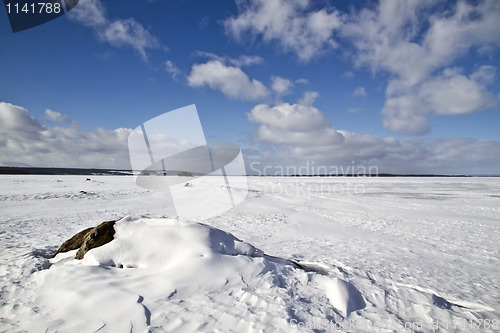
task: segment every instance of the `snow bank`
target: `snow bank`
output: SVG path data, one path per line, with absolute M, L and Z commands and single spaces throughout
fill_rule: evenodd
M 217 229 L 201 224 L 195 224 L 183 226 L 179 219 L 139 219 L 125 218 L 115 225 L 115 238 L 108 246 L 97 248 L 86 255 L 83 260 L 85 264 L 121 267 L 146 268 L 150 270 L 177 270 L 185 272 L 188 268 L 195 271 L 206 268 L 212 265 L 223 264 L 232 259 L 226 255 L 233 256 L 240 255 L 255 256 L 262 253 L 249 244 L 241 241 L 234 236 Z
M 363 298 L 357 289 L 348 282 L 311 271 L 307 272 L 288 261 L 264 255 L 262 251 L 224 231 L 202 224 L 186 224 L 177 219 L 125 218 L 115 223 L 115 239 L 109 243 L 89 251 L 81 261 L 73 259 L 75 251 L 58 254 L 52 261 L 52 268 L 34 274 L 40 293 L 35 301 L 41 310 L 34 327 L 32 323 L 26 325 L 28 330 L 40 328 L 40 323 L 50 330 L 89 332 L 105 327 L 110 331 L 146 331 L 160 327 L 165 330 L 212 331 L 240 328 L 244 330 L 273 328 L 280 331 L 294 323 L 311 321 L 315 317 L 329 313 L 331 317 L 341 321 L 352 312 L 366 307 Z

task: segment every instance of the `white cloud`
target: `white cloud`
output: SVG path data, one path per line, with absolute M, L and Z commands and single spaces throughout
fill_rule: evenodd
M 255 135 L 255 140 L 269 143 L 286 145 L 295 149 L 301 149 L 301 147 L 324 146 L 335 144 L 343 138 L 332 126 L 329 120 L 323 112 L 311 105 L 317 94 L 311 93 L 297 104 L 281 103 L 272 107 L 266 104 L 260 104 L 254 107 L 247 115 L 248 121 L 259 124 L 259 127 Z
M 48 112 L 55 121 L 65 119 L 69 124 L 65 127 L 49 127 L 42 124 L 32 116 L 25 108 L 8 103 L 0 102 L 0 163 L 5 164 L 23 164 L 32 166 L 63 167 L 113 168 L 126 169 L 130 168 L 127 143 L 127 139 L 131 129 L 120 128 L 112 130 L 107 130 L 99 128 L 87 133 L 81 132 L 72 124 L 75 122 L 56 112 Z
M 70 18 L 79 22 L 86 26 L 91 27 L 96 27 L 105 25 L 109 22 L 106 18 L 105 8 L 104 7 L 100 0 L 80 0 L 77 7 L 76 5 L 68 14 Z
M 265 98 L 268 94 L 267 88 L 259 81 L 255 79 L 250 79 L 247 74 L 243 72 L 240 68 L 226 65 L 218 60 L 211 60 L 206 63 L 193 65 L 190 73 L 187 79 L 190 86 L 197 87 L 207 86 L 214 90 L 219 90 L 227 96 L 232 98 L 244 100 L 259 100 Z
M 389 128 L 393 132 L 409 134 L 422 133 L 426 133 L 430 128 L 430 124 L 427 119 L 428 109 L 426 105 L 415 95 L 408 94 L 387 98 L 382 113 L 384 115 L 383 122 L 383 126 Z
M 261 124 L 270 127 L 274 129 L 278 128 L 294 132 L 311 132 L 318 129 L 332 126 L 326 116 L 316 108 L 307 105 L 283 103 L 272 107 L 266 104 L 260 104 L 252 108 L 251 112 L 248 115 L 248 119 L 252 122 Z
M 260 64 L 264 61 L 262 57 L 254 55 L 242 55 L 237 58 L 232 58 L 218 55 L 210 52 L 200 51 L 196 51 L 194 55 L 207 58 L 211 60 L 217 60 L 227 65 L 232 65 L 237 67 L 250 66 L 248 65 Z
M 304 78 L 298 78 L 300 79 L 296 79 L 295 82 L 299 84 L 309 84 L 309 80 L 308 80 Z
M 180 70 L 172 61 L 168 60 L 164 63 L 165 65 L 165 70 L 170 74 L 171 74 L 173 79 L 176 80 L 177 80 L 177 76 L 182 74 L 182 72 Z
M 374 6 L 352 11 L 342 15 L 337 11 L 319 7 L 312 8 L 310 1 L 304 0 L 253 0 L 238 2 L 239 14 L 224 21 L 226 32 L 238 40 L 259 37 L 265 42 L 277 42 L 286 51 L 294 52 L 303 61 L 309 61 L 318 53 L 337 45 L 333 38 L 335 33 L 354 46 L 354 51 L 350 48 L 346 49 L 357 67 L 366 66 L 374 72 L 385 72 L 389 79 L 386 91 L 386 102 L 382 111 L 384 126 L 395 132 L 405 134 L 422 134 L 430 129 L 429 115 L 452 115 L 476 112 L 496 105 L 496 100 L 486 86 L 494 82 L 496 67 L 483 63 L 476 72 L 468 76 L 460 74 L 447 76 L 443 74 L 447 67 L 453 66 L 454 62 L 474 49 L 484 54 L 500 46 L 500 3 L 495 0 L 449 2 L 446 6 L 436 0 L 399 0 L 381 0 Z M 359 96 L 367 95 L 365 89 L 358 87 L 353 94 Z M 348 71 L 340 76 L 346 78 L 354 77 L 353 72 Z
M 433 0 L 419 1 L 402 0 L 398 1 L 392 1 L 382 0 L 376 9 L 363 9 L 356 15 L 350 16 L 349 21 L 343 26 L 342 33 L 351 39 L 357 49 L 356 62 L 360 65 L 366 65 L 375 70 L 385 70 L 396 75 L 410 86 L 417 84 L 427 77 L 435 70 L 450 63 L 467 52 L 473 47 L 494 44 L 498 45 L 500 38 L 496 32 L 500 29 L 500 23 L 497 19 L 500 12 L 500 7 L 496 0 L 487 0 L 479 2 L 476 6 L 460 1 L 446 12 L 441 8 L 437 7 L 438 2 Z
M 493 106 L 491 95 L 484 86 L 492 82 L 495 70 L 493 66 L 481 66 L 477 72 L 468 77 L 456 75 L 436 75 L 473 48 L 482 49 L 497 47 L 500 43 L 500 19 L 500 3 L 495 0 L 486 0 L 475 2 L 458 1 L 445 8 L 438 1 L 432 0 L 417 1 L 405 0 L 398 1 L 382 0 L 374 9 L 366 8 L 347 16 L 341 30 L 342 36 L 353 43 L 355 48 L 354 59 L 356 66 L 368 66 L 373 72 L 384 71 L 391 75 L 386 91 L 386 101 L 383 111 L 385 126 L 396 132 L 407 134 L 421 134 L 430 128 L 426 117 L 431 114 L 459 114 L 473 112 Z M 462 96 L 456 96 L 454 102 L 452 96 L 454 87 Z
M 21 107 L 10 104 L 11 103 L 0 102 L 0 133 L 2 137 L 4 137 L 7 143 L 11 142 L 19 137 L 26 137 L 30 139 L 40 139 L 49 135 L 46 127 L 38 122 L 35 118 L 31 116 L 27 110 Z
M 260 64 L 264 61 L 262 57 L 253 55 L 254 56 L 243 55 L 238 58 L 234 59 L 229 58 L 229 63 L 235 66 L 240 67 L 247 66 L 255 64 Z
M 314 91 L 308 91 L 304 93 L 302 98 L 299 100 L 298 104 L 310 106 L 312 106 L 312 105 L 319 96 L 319 93 Z
M 353 91 L 352 95 L 355 96 L 365 96 L 367 95 L 366 90 L 364 87 L 358 86 L 360 87 L 358 87 Z
M 316 97 L 315 93 L 310 93 L 297 104 L 282 103 L 274 106 L 263 104 L 255 106 L 247 115 L 250 122 L 260 124 L 254 135 L 254 140 L 261 145 L 260 159 L 266 163 L 275 163 L 283 165 L 299 165 L 311 160 L 316 163 L 333 165 L 350 164 L 352 160 L 362 160 L 367 162 L 379 156 L 401 150 L 401 144 L 391 138 L 379 138 L 375 136 L 359 134 L 341 130 L 336 130 L 323 112 L 311 105 Z M 308 101 L 304 105 L 302 101 Z
M 219 90 L 229 97 L 245 100 L 258 100 L 268 96 L 268 91 L 264 84 L 257 80 L 253 79 L 251 80 L 241 67 L 264 63 L 263 57 L 252 55 L 242 55 L 236 58 L 227 57 L 204 51 L 196 51 L 193 55 L 210 59 L 206 63 L 198 64 L 194 64 L 191 69 L 191 73 L 187 77 L 188 85 L 192 87 L 200 87 L 206 85 L 215 90 Z M 170 61 L 165 62 L 167 72 L 171 73 L 175 79 L 176 76 L 183 73 Z
M 209 24 L 210 20 L 209 16 L 205 16 L 198 22 L 198 26 L 201 28 L 199 29 L 205 29 Z
M 71 119 L 67 116 L 55 111 L 49 110 L 51 109 L 46 109 L 45 112 L 45 118 L 50 121 L 53 122 L 71 122 Z
M 149 33 L 143 26 L 132 18 L 127 19 L 122 19 L 116 20 L 108 24 L 105 29 L 98 32 L 100 38 L 114 46 L 118 47 L 125 46 L 129 46 L 135 49 L 141 56 L 144 61 L 148 60 L 146 50 L 156 48 L 160 45 L 156 38 Z
M 280 96 L 285 95 L 290 92 L 291 87 L 292 88 L 293 84 L 290 80 L 283 78 L 279 76 L 272 76 L 271 79 L 272 83 L 271 86 L 272 90 L 278 94 Z
M 237 2 L 240 12 L 238 16 L 229 18 L 224 21 L 226 33 L 238 40 L 243 40 L 246 33 L 256 36 L 261 36 L 266 43 L 278 42 L 285 51 L 294 52 L 301 61 L 307 62 L 321 53 L 338 45 L 333 38 L 334 31 L 342 25 L 337 11 L 322 9 L 317 10 L 312 9 L 308 0 L 252 0 L 247 2 Z
M 99 39 L 116 47 L 128 46 L 136 50 L 145 62 L 148 57 L 147 51 L 158 48 L 161 46 L 157 39 L 137 21 L 132 18 L 124 19 L 116 19 L 110 20 L 106 17 L 105 8 L 100 0 L 81 0 L 68 14 L 70 18 L 86 26 L 93 28 Z
M 254 107 L 247 116 L 260 126 L 255 136 L 260 148 L 251 154 L 245 154 L 246 159 L 261 161 L 262 168 L 267 165 L 292 166 L 304 165 L 307 161 L 314 162 L 316 166 L 350 166 L 354 165 L 375 166 L 379 172 L 408 173 L 500 174 L 500 142 L 467 138 L 452 138 L 429 142 L 419 139 L 397 139 L 393 137 L 382 138 L 377 136 L 354 133 L 342 130 L 335 130 L 324 114 L 316 108 L 308 105 L 282 103 L 276 106 L 262 105 Z M 86 133 L 71 125 L 52 127 L 40 123 L 25 108 L 0 101 L 0 164 L 57 167 L 77 167 L 129 169 L 130 165 L 128 150 L 128 137 L 132 130 L 125 128 L 110 130 L 99 128 Z
M 341 75 L 341 79 L 342 78 L 350 79 L 354 77 L 354 73 L 351 71 L 347 71 L 345 72 Z
M 485 85 L 479 82 L 491 82 L 496 68 L 492 66 L 482 66 L 468 77 L 462 74 L 461 68 L 447 68 L 439 74 L 429 78 L 414 88 L 401 92 L 399 86 L 399 80 L 392 80 L 386 89 L 387 97 L 382 113 L 384 117 L 382 124 L 393 132 L 409 134 L 420 134 L 428 132 L 431 126 L 427 118 L 431 115 L 442 115 L 447 116 L 465 114 L 481 111 L 497 105 L 497 101 L 494 95 L 488 91 Z
M 266 166 L 299 167 L 311 162 L 317 166 L 333 167 L 358 165 L 365 166 L 374 166 L 378 172 L 397 173 L 484 174 L 500 174 L 500 142 L 467 138 L 455 138 L 433 141 L 427 141 L 420 139 L 399 139 L 392 137 L 381 137 L 342 130 L 336 130 L 323 112 L 310 104 L 316 95 L 312 92 L 301 101 L 308 101 L 308 105 L 301 102 L 296 104 L 282 103 L 273 106 L 262 104 L 255 106 L 247 115 L 248 120 L 259 125 L 253 137 L 259 148 L 246 156 L 249 165 L 254 161 L 259 161 L 261 169 Z M 414 120 L 424 122 L 414 126 L 428 126 L 426 117 Z M 411 105 L 411 100 L 400 99 L 397 103 Z M 401 126 L 408 126 L 408 122 L 401 122 Z
M 497 68 L 494 66 L 488 65 L 484 65 L 486 66 L 481 66 L 477 71 L 471 74 L 470 79 L 471 79 L 479 83 L 486 85 L 493 84 L 496 76 Z
M 500 142 L 496 141 L 475 139 L 471 138 L 451 138 L 436 141 L 429 144 L 430 156 L 428 160 L 420 161 L 421 168 L 428 168 L 432 170 L 451 170 L 447 172 L 458 174 L 463 173 L 489 175 L 496 174 L 500 174 Z
M 486 87 L 473 79 L 484 80 L 485 78 L 490 81 L 489 73 L 481 69 L 470 76 L 470 78 L 460 74 L 456 69 L 446 69 L 441 76 L 431 79 L 423 83 L 419 92 L 422 99 L 428 103 L 430 108 L 435 114 L 442 115 L 452 115 L 465 114 L 480 111 L 495 106 L 497 102 L 493 94 L 487 91 Z

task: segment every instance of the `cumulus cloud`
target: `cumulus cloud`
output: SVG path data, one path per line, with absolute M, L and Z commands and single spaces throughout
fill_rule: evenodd
M 244 39 L 245 35 L 260 36 L 266 43 L 277 42 L 285 51 L 295 53 L 301 61 L 307 62 L 321 53 L 338 45 L 333 38 L 334 33 L 341 25 L 339 14 L 336 10 L 319 9 L 311 8 L 309 0 L 252 0 L 248 1 L 238 1 L 239 15 L 225 19 L 224 24 L 227 34 L 240 41 Z
M 350 79 L 354 77 L 354 73 L 351 71 L 348 71 L 344 72 L 341 76 L 341 78 Z
M 349 16 L 349 22 L 344 25 L 342 31 L 343 35 L 349 37 L 357 49 L 356 62 L 360 65 L 367 65 L 375 71 L 384 70 L 394 74 L 411 86 L 417 84 L 427 77 L 435 70 L 450 63 L 458 57 L 466 53 L 474 46 L 498 45 L 500 38 L 496 32 L 500 27 L 497 17 L 500 12 L 500 6 L 496 0 L 479 1 L 476 5 L 463 1 L 459 1 L 446 11 L 439 9 L 436 1 L 429 0 L 425 1 L 392 1 L 382 0 L 375 9 L 363 9 L 356 15 Z
M 430 108 L 435 114 L 442 115 L 452 115 L 465 114 L 480 111 L 495 106 L 497 102 L 493 94 L 488 91 L 485 86 L 481 84 L 476 80 L 486 81 L 491 82 L 490 72 L 481 69 L 468 77 L 461 74 L 459 69 L 453 68 L 444 70 L 442 75 L 428 80 L 422 84 L 419 93 L 422 99 L 428 103 Z
M 307 132 L 330 126 L 330 122 L 326 116 L 316 108 L 307 105 L 283 103 L 272 107 L 265 104 L 260 104 L 252 108 L 247 118 L 252 122 L 267 126 L 274 129 L 279 128 L 294 132 Z
M 407 134 L 419 134 L 426 133 L 431 126 L 427 118 L 431 114 L 435 115 L 448 116 L 467 114 L 487 109 L 498 104 L 497 100 L 483 83 L 491 83 L 496 68 L 492 66 L 483 66 L 467 77 L 462 72 L 462 68 L 447 68 L 440 73 L 428 78 L 415 87 L 400 92 L 399 80 L 392 80 L 386 90 L 387 96 L 383 110 L 383 125 L 395 132 Z
M 372 166 L 376 172 L 399 173 L 500 174 L 500 142 L 467 138 L 453 138 L 428 142 L 421 139 L 401 139 L 356 133 L 344 130 L 336 130 L 323 112 L 310 104 L 298 104 L 281 103 L 274 106 L 263 104 L 255 106 L 247 115 L 249 121 L 260 125 L 252 137 L 259 148 L 246 156 L 249 168 L 252 162 L 259 162 L 248 169 L 254 173 L 266 167 L 291 167 L 294 171 L 305 164 L 328 167 L 337 167 Z M 314 101 L 312 92 L 309 97 L 302 100 Z M 411 101 L 400 101 L 401 105 Z M 408 126 L 403 121 L 401 126 Z M 426 122 L 426 118 L 422 117 L 422 121 Z
M 225 56 L 220 56 L 216 54 L 210 52 L 202 51 L 196 51 L 195 54 L 196 56 L 203 57 L 207 58 L 211 60 L 217 60 L 227 65 L 230 65 L 238 67 L 242 67 L 256 64 L 260 64 L 264 61 L 262 57 L 254 55 L 242 55 L 236 58 L 233 58 Z
M 177 77 L 183 73 L 181 71 L 172 61 L 168 60 L 164 62 L 165 68 L 165 70 L 171 75 L 174 80 L 177 80 Z
M 249 120 L 260 125 L 254 137 L 259 146 L 258 150 L 246 152 L 245 157 L 249 162 L 259 161 L 262 168 L 268 165 L 289 166 L 301 166 L 308 162 L 314 162 L 316 166 L 375 166 L 379 172 L 405 173 L 500 174 L 500 142 L 496 141 L 467 138 L 453 138 L 434 141 L 425 141 L 421 139 L 399 139 L 392 137 L 384 138 L 335 129 L 322 111 L 310 105 L 283 103 L 275 106 L 262 104 L 255 107 L 247 114 Z M 89 132 L 82 132 L 77 127 L 68 125 L 64 126 L 51 127 L 39 122 L 25 108 L 0 101 L 0 164 L 57 167 L 80 167 L 130 169 L 127 141 L 132 129 L 120 128 L 109 130 L 98 128 Z M 165 140 L 160 140 L 164 144 L 170 144 Z M 176 148 L 182 143 L 175 142 Z
M 225 64 L 219 60 L 211 60 L 205 63 L 193 65 L 190 73 L 187 79 L 189 86 L 196 87 L 208 86 L 211 89 L 220 91 L 227 96 L 232 98 L 244 100 L 260 100 L 264 98 L 268 95 L 268 91 L 263 83 L 255 79 L 250 79 L 247 74 L 238 67 L 230 66 Z
M 299 100 L 298 104 L 303 105 L 312 106 L 312 105 L 319 96 L 319 93 L 314 91 L 306 91 L 303 95 L 303 97 Z
M 147 56 L 146 49 L 153 49 L 159 47 L 159 43 L 156 38 L 151 35 L 143 26 L 132 18 L 128 19 L 122 19 L 116 20 L 108 24 L 105 29 L 99 32 L 100 38 L 116 47 L 127 46 L 134 48 L 146 62 Z
M 249 56 L 247 55 L 243 55 L 238 58 L 234 59 L 229 58 L 229 63 L 237 67 L 249 66 L 250 65 L 256 64 L 260 64 L 264 61 L 262 57 L 254 55 Z
M 247 117 L 250 122 L 259 124 L 259 128 L 255 134 L 255 139 L 259 141 L 296 147 L 309 147 L 330 145 L 342 140 L 342 136 L 334 129 L 325 114 L 313 106 L 311 102 L 315 97 L 307 96 L 303 100 L 296 104 L 282 103 L 272 106 L 265 104 L 260 104 L 252 108 Z
M 34 166 L 59 167 L 77 167 L 130 169 L 127 142 L 131 129 L 120 128 L 112 130 L 107 130 L 99 128 L 89 132 L 81 132 L 75 126 L 71 126 L 74 122 L 57 112 L 46 112 L 54 121 L 63 120 L 70 123 L 66 126 L 50 127 L 41 123 L 31 115 L 25 108 L 0 101 L 0 161 L 4 164 L 18 164 Z
M 367 95 L 366 90 L 364 87 L 360 86 L 358 87 L 353 91 L 352 95 L 355 96 L 365 96 Z
M 367 67 L 375 74 L 382 72 L 388 79 L 385 104 L 382 110 L 383 124 L 393 132 L 404 134 L 423 134 L 431 128 L 428 119 L 429 115 L 454 115 L 476 112 L 496 105 L 496 100 L 486 87 L 494 82 L 496 67 L 482 63 L 477 71 L 469 75 L 458 73 L 452 76 L 446 73 L 463 56 L 476 49 L 482 55 L 500 46 L 500 3 L 496 0 L 462 1 L 444 3 L 434 0 L 381 0 L 372 6 L 344 13 L 319 5 L 313 6 L 309 0 L 248 0 L 237 2 L 239 11 L 238 15 L 226 19 L 224 23 L 227 34 L 240 41 L 259 38 L 265 42 L 280 45 L 282 50 L 295 53 L 302 61 L 307 62 L 327 49 L 341 45 L 349 45 L 343 49 L 358 67 Z M 361 86 L 352 93 L 357 96 L 363 96 L 367 93 Z M 340 77 L 352 78 L 355 74 L 348 70 Z
M 428 148 L 430 155 L 427 160 L 417 161 L 418 165 L 422 168 L 428 168 L 432 170 L 450 170 L 449 173 L 465 173 L 483 175 L 498 175 L 500 172 L 500 142 L 496 141 L 470 138 L 450 138 L 435 141 L 429 144 Z
M 27 110 L 21 107 L 10 104 L 11 103 L 0 102 L 0 133 L 7 144 L 18 138 L 23 137 L 36 140 L 51 136 L 46 127 L 38 122 L 35 118 L 30 115 Z M 16 144 L 22 147 L 22 143 Z
M 415 95 L 408 94 L 399 96 L 389 97 L 386 100 L 382 113 L 384 117 L 383 122 L 384 127 L 390 128 L 393 132 L 409 134 L 424 133 L 428 132 L 430 128 L 430 124 L 427 118 L 428 109 L 424 103 Z
M 161 46 L 158 40 L 138 22 L 132 18 L 124 19 L 115 19 L 111 20 L 107 18 L 104 6 L 100 0 L 81 0 L 78 5 L 73 8 L 68 14 L 70 18 L 84 25 L 93 29 L 96 33 L 99 39 L 116 47 L 130 47 L 136 50 L 145 62 L 148 57 L 147 51 L 158 48 Z
M 496 76 L 497 68 L 494 66 L 488 65 L 484 65 L 486 66 L 481 66 L 478 70 L 471 75 L 470 78 L 471 79 L 481 84 L 488 85 L 493 84 Z
M 481 49 L 496 47 L 500 44 L 500 20 L 500 2 L 493 0 L 486 0 L 475 2 L 458 1 L 445 7 L 433 0 L 417 1 L 403 0 L 399 1 L 381 0 L 375 8 L 365 8 L 350 15 L 345 16 L 341 31 L 342 36 L 354 45 L 356 51 L 353 58 L 356 65 L 369 67 L 373 72 L 385 71 L 391 75 L 386 91 L 386 102 L 382 112 L 384 125 L 394 132 L 406 134 L 423 134 L 429 129 L 427 116 L 431 114 L 446 115 L 462 114 L 479 111 L 495 105 L 492 95 L 485 86 L 493 82 L 496 68 L 489 65 L 481 66 L 478 71 L 467 77 L 448 68 L 453 62 L 474 48 Z
M 97 27 L 107 25 L 108 21 L 106 17 L 106 12 L 104 7 L 100 0 L 80 0 L 78 6 L 76 6 L 67 14 L 71 19 L 75 20 L 84 25 L 90 27 Z
M 51 109 L 46 109 L 45 112 L 45 119 L 46 119 L 52 122 L 60 122 L 64 123 L 67 122 L 71 122 L 71 119 L 67 116 L 55 111 L 49 110 Z
M 262 153 L 259 158 L 265 163 L 282 163 L 293 165 L 299 165 L 308 161 L 313 161 L 318 164 L 337 165 L 351 164 L 352 160 L 368 162 L 381 155 L 396 154 L 403 149 L 401 143 L 392 138 L 380 138 L 375 136 L 359 134 L 335 129 L 326 115 L 312 104 L 317 96 L 316 92 L 309 92 L 296 104 L 283 103 L 273 106 L 262 104 L 255 106 L 247 115 L 249 121 L 260 125 L 252 138 L 261 145 Z
M 279 76 L 272 76 L 271 79 L 271 89 L 275 92 L 280 96 L 285 95 L 290 92 L 291 87 L 292 88 L 293 84 L 289 79 L 283 78 Z

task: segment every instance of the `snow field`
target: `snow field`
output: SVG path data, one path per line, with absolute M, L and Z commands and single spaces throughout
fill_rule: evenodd
M 500 264 L 500 178 L 317 178 L 249 177 L 249 192 L 246 200 L 231 211 L 202 222 L 176 220 L 167 193 L 137 188 L 132 177 L 94 176 L 88 182 L 84 176 L 0 176 L 1 238 L 0 270 L 1 284 L 0 331 L 112 331 L 223 332 L 294 331 L 423 332 L 494 332 L 499 330 L 500 308 Z M 82 229 L 125 216 L 116 226 L 115 241 L 89 252 L 83 261 L 72 260 L 72 254 L 60 255 L 50 263 L 48 258 L 63 241 Z M 269 255 L 298 260 L 306 270 L 298 269 L 290 263 L 263 256 L 259 249 Z

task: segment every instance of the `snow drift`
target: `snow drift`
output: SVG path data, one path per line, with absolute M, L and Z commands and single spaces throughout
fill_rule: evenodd
M 50 331 L 94 331 L 104 328 L 111 331 L 146 331 L 161 327 L 165 330 L 212 331 L 217 329 L 240 331 L 273 327 L 281 331 L 292 322 L 303 322 L 324 311 L 321 307 L 327 306 L 332 319 L 342 320 L 352 312 L 366 307 L 363 297 L 353 285 L 346 281 L 301 268 L 290 261 L 265 255 L 262 251 L 224 231 L 198 223 L 185 225 L 180 219 L 167 219 L 125 218 L 115 223 L 114 241 L 88 251 L 82 260 L 74 260 L 76 250 L 58 254 L 53 260 L 51 268 L 35 274 L 40 284 L 41 293 L 36 300 L 42 310 L 35 327 L 28 325 L 27 329 L 34 329 L 44 322 Z
M 499 201 L 500 178 L 384 178 L 250 177 L 247 199 L 232 210 L 207 220 L 207 224 L 232 233 L 248 243 L 242 242 L 223 231 L 197 224 L 185 230 L 181 227 L 190 221 L 164 219 L 174 213 L 161 194 L 138 188 L 131 177 L 111 176 L 92 176 L 92 182 L 81 176 L 0 176 L 0 332 L 87 332 L 144 331 L 159 332 L 339 332 L 497 332 L 500 315 L 499 260 L 500 211 Z M 117 239 L 84 255 L 86 260 L 74 260 L 76 251 L 60 255 L 48 262 L 63 240 L 92 225 L 138 214 L 146 218 L 128 218 L 117 222 Z M 293 259 L 302 269 L 290 262 L 254 252 L 250 244 L 275 256 Z

